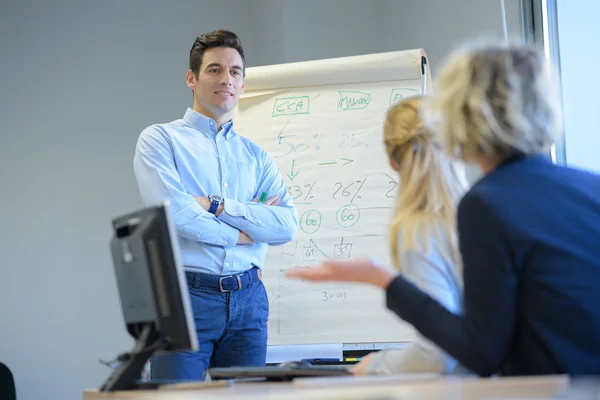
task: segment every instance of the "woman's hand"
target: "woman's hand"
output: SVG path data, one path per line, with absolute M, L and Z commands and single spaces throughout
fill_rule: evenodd
M 334 261 L 327 261 L 316 267 L 305 267 L 293 269 L 286 272 L 286 277 L 317 281 L 342 281 L 367 283 L 381 288 L 386 289 L 397 274 L 394 270 L 386 267 L 382 267 L 377 265 L 368 259 L 358 259 L 356 260 Z

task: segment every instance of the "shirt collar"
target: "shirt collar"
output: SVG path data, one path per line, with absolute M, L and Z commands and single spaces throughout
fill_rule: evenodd
M 206 136 L 215 136 L 217 133 L 216 123 L 213 119 L 209 118 L 202 114 L 188 107 L 185 114 L 183 119 L 190 125 L 194 128 L 202 133 Z M 233 121 L 230 121 L 222 125 L 223 134 L 226 139 L 230 139 L 235 133 L 232 128 L 233 124 Z

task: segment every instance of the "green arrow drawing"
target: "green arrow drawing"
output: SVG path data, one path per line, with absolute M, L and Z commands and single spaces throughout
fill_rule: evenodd
M 293 181 L 298 174 L 299 174 L 298 172 L 294 173 L 294 169 L 295 161 L 294 159 L 292 162 L 291 172 L 287 174 L 286 175 Z
M 318 247 L 314 241 L 315 240 L 310 239 L 309 242 L 309 244 L 311 244 L 324 256 L 329 259 L 331 259 L 331 257 L 330 257 Z
M 346 161 L 343 163 L 343 167 L 344 166 L 350 163 L 354 162 L 354 160 L 352 159 L 345 158 L 341 158 L 339 159 Z M 327 162 L 319 163 L 319 165 L 333 165 L 339 163 L 336 161 L 332 162 Z

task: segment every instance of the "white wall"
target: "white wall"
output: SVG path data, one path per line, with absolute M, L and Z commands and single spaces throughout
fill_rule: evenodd
M 600 12 L 600 2 L 592 0 L 582 1 L 575 1 L 557 0 L 558 32 L 565 129 L 565 145 L 567 165 L 591 170 L 600 173 L 600 158 L 598 154 L 600 147 L 600 135 L 598 131 L 598 115 L 600 111 L 600 78 L 597 72 L 600 61 L 600 54 L 597 50 L 600 37 L 600 25 L 596 19 Z
M 99 1 L 61 0 L 7 0 L 0 2 L 0 184 L 0 361 L 7 363 L 15 374 L 19 400 L 80 399 L 83 387 L 98 387 L 110 372 L 96 360 L 108 359 L 132 345 L 124 331 L 108 246 L 111 218 L 141 206 L 131 168 L 134 145 L 140 131 L 149 124 L 180 118 L 192 99 L 184 83 L 188 51 L 196 35 L 221 26 L 236 31 L 244 41 L 249 66 L 422 47 L 428 51 L 434 71 L 445 54 L 458 42 L 482 32 L 501 35 L 499 0 L 452 0 L 406 0 L 402 1 L 320 0 L 295 1 L 287 0 L 181 0 L 170 2 L 158 0 Z M 518 33 L 518 0 L 508 0 L 511 30 Z
M 83 387 L 98 387 L 110 370 L 97 362 L 99 358 L 108 360 L 132 346 L 122 321 L 108 245 L 111 218 L 139 207 L 140 203 L 132 172 L 132 157 L 136 139 L 142 129 L 153 122 L 172 120 L 183 115 L 191 97 L 184 83 L 188 53 L 196 34 L 226 25 L 236 29 L 242 37 L 251 37 L 254 25 L 246 17 L 250 10 L 246 3 L 232 0 L 165 2 L 160 0 L 141 1 L 20 0 L 0 3 L 1 64 L 0 69 L 0 169 L 1 173 L 0 220 L 0 359 L 14 371 L 19 400 L 80 399 Z
M 480 38 L 502 38 L 503 34 L 501 6 L 501 0 L 371 0 L 305 0 L 301 2 L 290 0 L 252 0 L 252 18 L 258 22 L 254 33 L 253 54 L 262 65 L 409 49 L 422 47 L 427 51 L 434 74 L 451 50 L 465 41 Z M 509 37 L 520 38 L 521 26 L 519 0 L 505 0 Z
M 465 41 L 482 38 L 489 39 L 503 39 L 503 32 L 501 0 L 425 0 L 411 1 L 385 0 L 381 24 L 385 29 L 384 34 L 381 39 L 386 49 L 391 50 L 423 47 L 428 54 L 434 76 L 439 69 L 440 65 L 451 50 Z M 518 0 L 505 0 L 508 34 L 512 38 L 521 38 L 520 4 Z

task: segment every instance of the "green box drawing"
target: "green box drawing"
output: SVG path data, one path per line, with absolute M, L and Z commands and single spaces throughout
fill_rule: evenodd
M 390 106 L 394 105 L 406 98 L 420 94 L 420 92 L 414 89 L 408 88 L 394 88 L 392 90 L 390 98 L 389 103 Z
M 294 97 L 276 98 L 273 109 L 272 117 L 287 115 L 309 114 L 309 96 L 297 96 L 299 97 Z
M 340 108 L 343 110 L 355 110 L 362 109 L 366 108 L 369 104 L 371 100 L 371 94 L 367 93 L 355 91 L 339 91 L 340 97 L 338 104 L 338 108 Z

